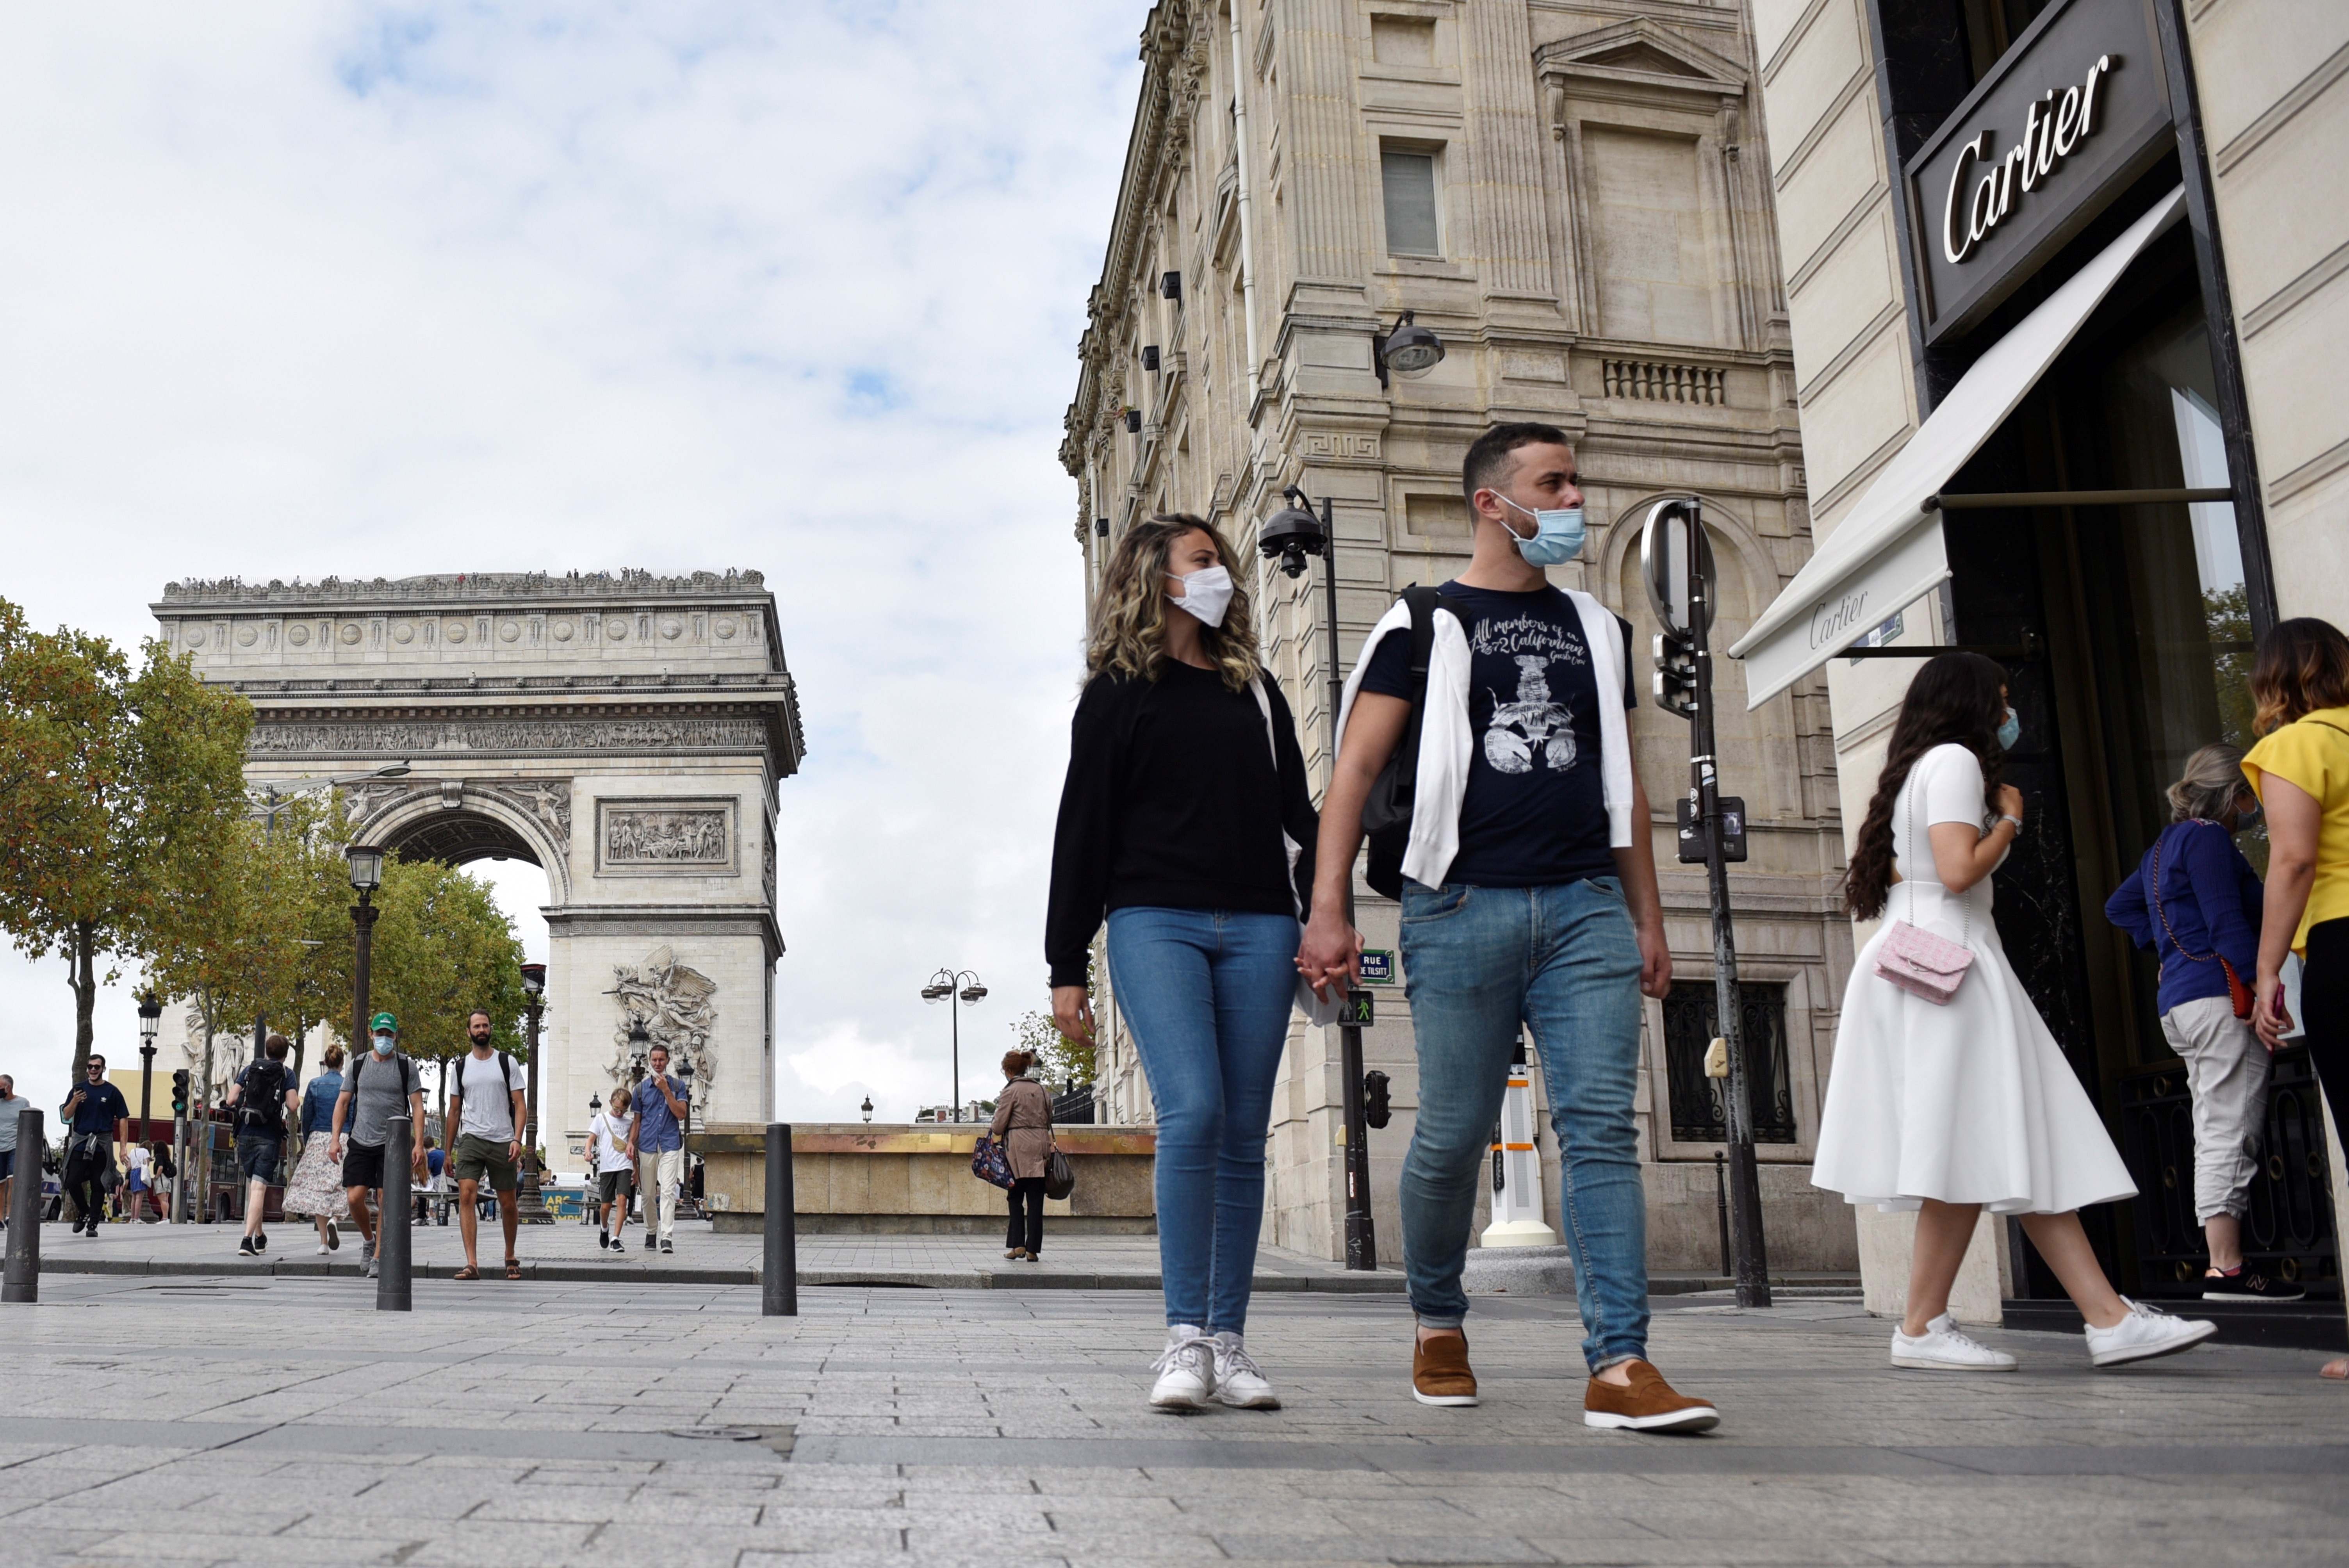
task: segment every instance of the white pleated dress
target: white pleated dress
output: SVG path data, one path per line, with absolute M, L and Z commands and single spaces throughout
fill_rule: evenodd
M 1931 857 L 1929 830 L 1937 822 L 1962 822 L 1979 830 L 1984 815 L 1982 775 L 1978 758 L 1964 746 L 1945 743 L 1920 758 L 1892 815 L 1897 873 L 1880 931 L 1860 951 L 1847 988 L 1826 1096 L 1813 1178 L 1815 1185 L 1887 1211 L 1914 1210 L 1922 1199 L 1982 1205 L 1995 1213 L 2064 1212 L 2135 1196 L 2137 1189 L 2092 1103 L 2007 961 L 1992 917 L 1992 879 L 1953 895 L 1940 882 Z M 1899 988 L 1874 973 L 1878 950 L 1895 920 L 1904 920 L 1971 949 L 1976 957 L 1951 1002 L 1938 1006 Z

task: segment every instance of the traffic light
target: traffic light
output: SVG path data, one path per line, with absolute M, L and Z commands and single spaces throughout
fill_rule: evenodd
M 171 1087 L 172 1112 L 175 1118 L 186 1115 L 190 1102 L 191 1074 L 187 1068 L 173 1071 Z
M 1694 696 L 1697 681 L 1693 652 L 1693 638 L 1685 634 L 1664 631 L 1655 634 L 1652 639 L 1652 660 L 1656 670 L 1651 681 L 1653 696 L 1658 706 L 1682 717 L 1692 718 L 1697 711 Z
M 1365 1121 L 1372 1129 L 1383 1129 L 1390 1124 L 1392 1115 L 1390 1078 L 1386 1073 L 1375 1069 L 1366 1072 L 1364 1081 Z

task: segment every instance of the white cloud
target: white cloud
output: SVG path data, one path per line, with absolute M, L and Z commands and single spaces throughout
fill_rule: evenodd
M 792 1065 L 780 1110 L 810 1119 L 872 1092 L 883 1119 L 945 1096 L 947 1033 L 916 991 L 939 964 L 978 969 L 995 994 L 965 1019 L 990 1058 L 1015 1013 L 1043 1001 L 1040 927 L 1050 833 L 1074 685 L 1081 608 L 1071 489 L 1055 459 L 1087 291 L 1097 273 L 1135 88 L 1140 4 L 665 4 L 15 7 L 0 14 L 0 195 L 12 239 L 0 252 L 0 523 L 10 544 L 5 592 L 34 617 L 136 642 L 162 583 L 181 576 L 402 575 L 433 571 L 761 568 L 775 591 L 810 735 L 806 768 L 783 786 L 778 1056 Z M 0 961 L 1 1064 L 46 1105 L 62 1096 L 72 1012 L 61 974 Z M 119 1056 L 136 1040 L 127 987 L 100 1001 L 99 1037 Z

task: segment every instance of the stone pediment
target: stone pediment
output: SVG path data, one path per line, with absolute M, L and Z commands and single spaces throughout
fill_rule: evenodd
M 1555 91 L 1572 79 L 1579 86 L 1624 88 L 1700 93 L 1711 98 L 1742 98 L 1748 81 L 1742 66 L 1643 16 L 1580 34 L 1541 46 L 1534 56 L 1537 73 Z

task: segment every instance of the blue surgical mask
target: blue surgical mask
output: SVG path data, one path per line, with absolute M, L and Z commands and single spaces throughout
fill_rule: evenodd
M 396 1041 L 395 1037 L 389 1034 L 378 1033 L 372 1037 L 372 1047 L 375 1054 L 380 1057 L 387 1057 L 392 1054 Z
M 1494 493 L 1506 504 L 1535 519 L 1537 531 L 1531 539 L 1519 537 L 1515 541 L 1523 557 L 1529 563 L 1541 568 L 1560 564 L 1577 558 L 1584 546 L 1586 530 L 1584 511 L 1580 507 L 1535 511 L 1526 509 L 1495 490 Z
M 1997 732 L 1997 738 L 2002 750 L 2011 750 L 2018 743 L 2021 734 L 2021 726 L 2019 718 L 2010 707 Z

